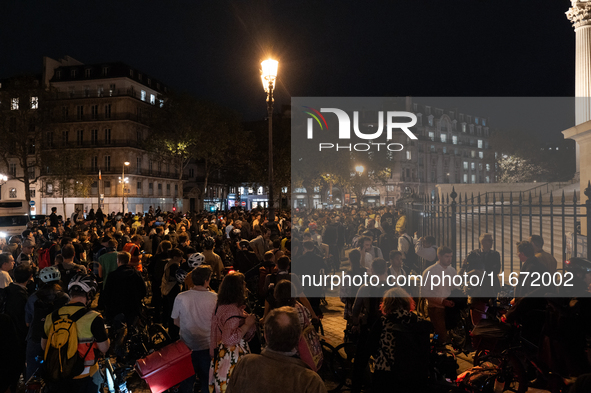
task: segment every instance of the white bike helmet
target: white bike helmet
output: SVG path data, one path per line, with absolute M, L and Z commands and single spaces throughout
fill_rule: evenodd
M 205 256 L 201 253 L 193 253 L 188 259 L 188 264 L 193 268 L 195 268 L 201 265 L 205 260 Z
M 39 278 L 40 278 L 42 282 L 46 283 L 54 281 L 57 281 L 61 279 L 61 274 L 59 270 L 56 266 L 50 266 L 42 269 L 39 274 Z

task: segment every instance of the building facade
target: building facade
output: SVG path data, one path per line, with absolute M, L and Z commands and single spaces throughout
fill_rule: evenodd
M 182 178 L 173 165 L 154 156 L 144 149 L 144 141 L 149 137 L 150 129 L 148 125 L 151 107 L 160 104 L 159 95 L 166 93 L 167 87 L 161 82 L 124 63 L 106 63 L 87 65 L 67 56 L 59 61 L 45 57 L 42 78 L 45 86 L 51 86 L 56 100 L 52 115 L 53 128 L 44 133 L 43 149 L 77 149 L 85 152 L 84 171 L 95 178 L 87 197 L 65 197 L 67 211 L 63 212 L 62 196 L 56 191 L 57 187 L 46 177 L 42 177 L 31 188 L 32 211 L 37 214 L 49 214 L 53 206 L 57 207 L 59 213 L 68 216 L 77 208 L 87 211 L 101 207 L 105 213 L 128 211 L 136 213 L 147 212 L 150 206 L 171 212 L 174 208 L 182 209 Z M 7 168 L 9 180 L 2 188 L 1 199 L 25 199 L 24 187 L 21 182 L 10 180 L 11 171 L 19 171 L 17 164 L 13 169 Z

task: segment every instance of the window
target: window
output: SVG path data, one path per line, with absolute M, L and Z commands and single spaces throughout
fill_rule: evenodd
M 85 85 L 84 88 L 84 97 L 90 97 L 90 87 L 89 85 Z
M 151 79 L 149 78 L 148 77 L 147 82 L 148 86 L 151 86 Z
M 137 157 L 136 160 L 136 172 L 137 174 L 141 174 L 142 160 L 142 158 L 141 157 Z
M 16 188 L 10 188 L 9 191 L 9 198 L 17 198 L 17 192 Z
M 161 196 L 163 195 L 162 184 L 163 183 L 158 183 L 158 195 Z
M 164 100 L 161 99 L 159 100 L 160 106 L 162 108 L 164 104 Z
M 445 153 L 446 155 L 447 151 L 446 147 L 443 147 L 442 149 L 444 155 Z
M 109 75 L 109 71 L 110 71 L 109 67 L 106 66 L 102 68 L 102 74 L 103 76 L 107 76 Z
M 431 115 L 428 119 L 429 126 L 433 126 L 433 118 Z
M 468 181 L 468 176 L 469 175 L 465 174 L 463 176 L 463 183 L 467 183 Z
M 476 157 L 476 151 L 472 150 L 471 153 L 471 157 L 474 158 Z
M 75 87 L 70 85 L 68 89 L 70 98 L 74 98 L 75 94 Z
M 130 77 L 133 77 L 134 76 L 134 72 L 133 69 L 128 70 L 130 71 Z
M 92 73 L 92 69 L 85 69 L 85 77 L 91 77 Z
M 95 145 L 98 143 L 98 131 L 97 129 L 93 129 L 92 131 L 91 129 L 91 142 L 94 146 Z
M 91 157 L 91 170 L 94 172 L 98 171 L 98 156 L 93 156 L 95 157 Z
M 12 177 L 16 177 L 16 164 L 14 163 L 10 163 L 9 166 L 9 172 Z
M 475 125 L 471 124 L 469 126 L 470 131 L 470 135 L 474 135 L 474 126 Z
M 148 195 L 153 195 L 154 193 L 153 183 L 149 182 L 151 183 L 148 183 L 149 188 L 148 191 Z
M 486 176 L 485 179 L 486 183 L 490 183 L 490 176 Z
M 468 170 L 468 162 L 464 161 L 463 164 L 463 168 L 464 170 Z
M 68 132 L 67 130 L 62 132 L 62 144 L 63 146 L 67 146 L 69 141 L 69 130 Z
M 19 108 L 19 99 L 18 97 L 16 98 L 12 98 L 11 103 L 11 110 L 18 110 Z
M 137 142 L 141 142 L 142 140 L 142 132 L 139 130 L 137 130 L 136 133 L 136 138 Z
M 478 126 L 479 122 L 479 118 L 477 117 L 475 117 L 475 124 L 477 124 Z
M 77 71 L 76 69 L 72 69 L 70 73 L 71 77 L 74 78 L 77 76 Z
M 105 144 L 111 144 L 111 129 L 105 129 Z
M 53 147 L 53 132 L 49 131 L 51 132 L 47 132 L 46 138 L 47 140 L 47 144 L 49 148 Z
M 478 148 L 481 149 L 483 148 L 483 142 L 482 140 L 478 140 L 477 143 Z
M 483 159 L 483 154 L 484 154 L 482 151 L 478 153 L 480 159 Z
M 430 151 L 432 152 L 436 152 L 435 146 L 433 145 L 430 146 Z
M 141 91 L 141 99 L 142 101 L 146 101 L 146 91 L 142 90 Z
M 464 132 L 465 134 L 466 130 L 466 124 L 464 123 L 462 123 L 462 132 Z
M 406 153 L 406 158 L 407 160 L 411 160 L 411 151 L 407 150 Z
M 83 145 L 83 139 L 84 130 L 78 130 L 77 133 L 77 145 L 79 146 Z
M 105 181 L 104 184 L 104 194 L 106 195 L 110 195 L 111 193 L 111 182 L 109 181 Z
M 138 73 L 138 80 L 141 81 L 143 80 L 143 78 L 142 74 Z
M 175 192 L 174 196 L 177 196 L 178 194 L 178 184 L 175 184 L 174 191 Z
M 56 79 L 59 79 L 57 80 L 61 79 L 61 70 L 59 70 L 55 72 L 55 75 Z
M 167 184 L 166 187 L 166 195 L 169 196 L 171 195 L 171 189 L 170 184 Z
M 98 118 L 98 105 L 92 105 L 91 108 L 91 117 L 94 121 L 95 120 Z
M 97 96 L 99 97 L 103 97 L 104 93 L 104 89 L 103 85 L 98 85 L 97 88 Z
M 162 163 L 160 162 L 158 162 L 158 174 L 161 174 L 162 170 Z
M 471 176 L 471 183 L 474 183 L 472 184 L 476 183 L 476 177 L 473 173 Z
M 189 171 L 189 177 L 190 179 L 194 178 L 194 168 L 190 168 Z
M 486 119 L 483 118 L 481 123 L 482 123 L 482 126 L 486 126 Z
M 475 170 L 475 163 L 473 162 L 470 164 L 471 170 Z
M 28 154 L 35 154 L 36 149 L 35 148 L 35 140 L 34 138 L 30 138 L 28 141 L 27 150 L 28 150 Z
M 109 172 L 111 169 L 111 157 L 109 156 L 105 156 L 104 159 L 104 165 L 105 171 Z
M 155 95 L 151 94 L 150 95 L 150 104 L 154 105 L 156 101 Z
M 136 184 L 136 193 L 138 194 L 142 194 L 142 182 L 140 181 L 139 180 Z
M 458 137 L 454 135 L 453 137 L 452 135 L 452 143 L 455 145 L 457 145 L 458 139 L 456 138 Z
M 486 164 L 485 169 L 486 167 L 486 171 L 490 171 L 490 164 Z
M 67 121 L 69 116 L 69 111 L 68 107 L 64 107 L 66 106 L 62 107 L 62 119 L 63 121 Z
M 425 109 L 425 113 L 428 115 L 432 114 L 431 113 L 431 108 L 430 106 L 426 106 Z
M 83 106 L 79 106 L 81 105 L 77 106 L 77 120 L 82 120 L 84 115 Z
M 113 96 L 115 94 L 115 90 L 116 86 L 115 84 L 110 84 L 109 89 L 109 96 Z
M 433 132 L 429 132 L 428 134 L 429 138 L 431 141 L 435 141 L 435 133 Z
M 31 109 L 36 110 L 34 109 L 38 109 L 38 97 L 34 97 L 34 96 L 30 98 Z
M 111 118 L 111 104 L 106 104 L 105 107 L 105 118 L 107 119 Z
M 441 141 L 442 143 L 446 143 L 447 137 L 446 139 L 447 135 L 446 134 L 442 134 L 440 135 Z
M 30 189 L 30 197 L 32 198 L 36 198 L 36 190 L 34 189 Z

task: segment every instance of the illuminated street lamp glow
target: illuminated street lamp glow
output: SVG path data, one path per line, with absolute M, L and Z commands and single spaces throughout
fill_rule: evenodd
M 364 166 L 360 165 L 359 165 L 355 167 L 356 172 L 360 175 L 363 174 L 364 170 L 365 170 Z
M 269 93 L 269 84 L 270 82 L 273 90 L 275 89 L 275 82 L 277 77 L 278 71 L 278 61 L 270 59 L 261 62 L 261 68 L 262 66 L 261 74 L 261 78 L 262 82 L 265 92 Z

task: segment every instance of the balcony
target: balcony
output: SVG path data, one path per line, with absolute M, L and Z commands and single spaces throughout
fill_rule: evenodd
M 46 142 L 44 148 L 51 149 L 74 148 L 102 148 L 125 147 L 142 148 L 142 142 L 140 142 L 135 139 L 113 139 L 108 143 L 104 138 L 100 138 L 96 141 L 88 140 L 84 140 L 80 142 L 76 141 L 68 141 L 65 143 L 61 141 L 56 141 L 56 139 L 59 139 L 59 135 L 55 135 L 53 144 L 50 147 Z
M 149 117 L 147 113 L 143 115 L 139 115 L 136 113 L 125 112 L 123 113 L 112 113 L 107 117 L 103 112 L 96 114 L 88 113 L 80 116 L 75 114 L 66 116 L 67 117 L 56 115 L 54 116 L 53 121 L 57 123 L 86 122 L 96 122 L 117 121 L 121 121 L 126 120 L 138 122 L 143 124 L 147 124 L 149 120 Z
M 70 99 L 93 98 L 123 97 L 132 97 L 141 100 L 141 92 L 134 89 L 124 89 L 120 88 L 112 90 L 107 89 L 100 92 L 97 89 L 89 90 L 59 91 L 54 94 L 55 99 L 60 100 Z M 147 100 L 142 102 L 150 103 Z M 149 99 L 149 95 L 147 95 L 146 99 Z

